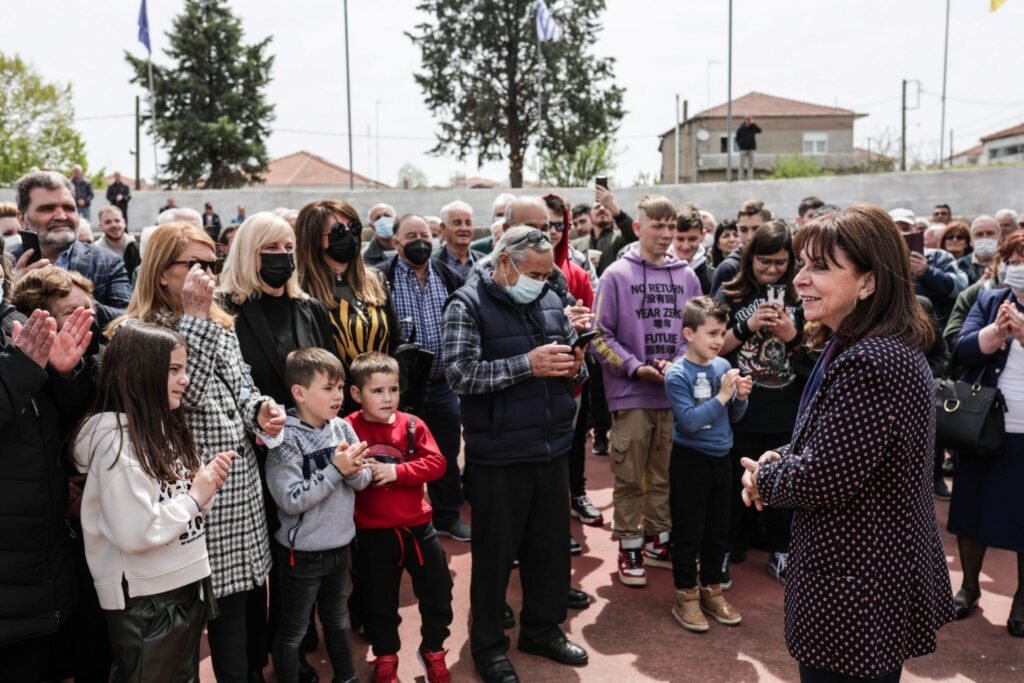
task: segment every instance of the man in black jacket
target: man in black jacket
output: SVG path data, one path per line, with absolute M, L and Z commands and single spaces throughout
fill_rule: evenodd
M 756 134 L 763 132 L 751 116 L 746 116 L 743 122 L 738 129 L 735 136 L 737 146 L 740 150 L 740 179 L 752 180 L 754 176 L 755 151 L 757 147 L 756 140 Z
M 131 194 L 129 186 L 123 182 L 120 172 L 113 173 L 114 182 L 107 188 L 106 194 L 106 198 L 109 204 L 116 206 L 120 209 L 125 222 L 127 225 L 128 217 L 128 204 L 131 200 Z
M 588 248 L 602 251 L 597 270 L 598 278 L 603 273 L 605 268 L 616 260 L 622 247 L 638 239 L 633 227 L 633 220 L 616 202 L 613 194 L 609 189 L 595 184 L 595 202 L 591 210 L 592 228 Z
M 79 308 L 57 332 L 56 321 L 47 313 L 37 309 L 25 323 L 15 322 L 9 335 L 0 326 L 0 681 L 37 681 L 45 678 L 52 638 L 68 618 L 76 601 L 75 583 L 66 518 L 68 507 L 68 479 L 63 453 L 68 434 L 87 408 L 93 393 L 93 376 L 80 362 L 91 340 L 92 313 Z

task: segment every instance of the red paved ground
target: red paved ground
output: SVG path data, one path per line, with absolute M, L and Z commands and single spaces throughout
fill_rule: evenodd
M 605 512 L 605 528 L 584 527 L 573 521 L 573 532 L 584 545 L 584 555 L 573 558 L 573 585 L 588 591 L 596 600 L 587 610 L 571 612 L 564 626 L 570 637 L 588 649 L 591 661 L 587 667 L 570 668 L 515 650 L 516 630 L 510 632 L 513 644 L 509 654 L 522 681 L 577 681 L 616 682 L 633 681 L 708 682 L 796 681 L 798 672 L 783 643 L 782 587 L 765 572 L 766 554 L 752 551 L 745 563 L 733 567 L 734 588 L 727 595 L 744 617 L 743 625 L 731 628 L 713 622 L 709 634 L 695 634 L 684 631 L 671 616 L 673 589 L 670 570 L 651 568 L 647 588 L 635 589 L 622 586 L 616 578 L 615 547 L 610 538 L 611 479 L 605 457 L 587 455 L 588 488 L 593 502 Z M 940 632 L 938 653 L 907 662 L 903 681 L 972 681 L 991 683 L 1024 682 L 1024 639 L 1012 639 L 1004 628 L 1016 582 L 1016 558 L 1006 551 L 990 550 L 983 570 L 981 604 L 970 619 L 948 625 Z M 444 539 L 454 581 L 454 620 L 447 659 L 455 681 L 476 681 L 468 644 L 470 545 Z M 423 672 L 415 657 L 420 621 L 407 576 L 403 586 L 400 676 L 402 681 L 423 681 Z M 955 589 L 960 578 L 954 538 L 944 531 L 947 503 L 936 502 Z M 359 680 L 370 681 L 368 643 L 357 633 L 353 640 Z M 321 681 L 330 681 L 330 668 L 322 647 L 308 658 L 321 671 Z M 514 572 L 508 598 L 518 615 L 521 594 L 517 576 Z M 214 681 L 204 641 L 202 681 Z M 268 683 L 277 680 L 269 666 L 265 672 Z

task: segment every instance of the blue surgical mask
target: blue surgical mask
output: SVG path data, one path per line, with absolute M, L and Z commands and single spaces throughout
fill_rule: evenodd
M 22 245 L 22 238 L 20 234 L 16 233 L 5 237 L 4 238 L 4 251 L 8 253 L 12 253 Z
M 381 216 L 375 221 L 374 226 L 376 234 L 380 239 L 391 239 L 394 234 L 394 218 L 387 216 Z
M 545 286 L 546 282 L 533 279 L 526 276 L 519 272 L 514 262 L 510 261 L 509 262 L 519 275 L 517 282 L 513 285 L 508 286 L 506 290 L 511 298 L 517 303 L 523 305 L 531 303 L 537 299 L 541 294 Z

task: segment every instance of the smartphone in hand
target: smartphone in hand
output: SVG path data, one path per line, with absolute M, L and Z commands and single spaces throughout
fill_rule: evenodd
M 785 296 L 786 288 L 784 285 L 772 284 L 767 286 L 767 303 L 770 305 L 776 305 L 785 306 Z
M 923 232 L 917 232 L 915 233 L 904 233 L 904 238 L 910 251 L 924 255 L 924 236 Z
M 573 349 L 586 349 L 587 347 L 597 335 L 596 331 L 591 330 L 579 334 L 573 345 Z
M 599 176 L 595 178 L 595 184 L 608 190 L 608 177 L 604 176 Z
M 39 239 L 37 233 L 32 231 L 23 230 L 19 232 L 22 239 L 23 253 L 29 249 L 33 249 L 33 252 L 27 263 L 32 264 L 41 259 Z

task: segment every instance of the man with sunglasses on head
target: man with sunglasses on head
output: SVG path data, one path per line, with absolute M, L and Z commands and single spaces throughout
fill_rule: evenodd
M 77 210 L 71 181 L 58 173 L 47 171 L 34 171 L 23 176 L 16 184 L 18 210 L 23 230 L 34 232 L 38 238 L 41 253 L 23 248 L 12 254 L 16 260 L 15 281 L 24 271 L 52 265 L 77 272 L 92 282 L 96 311 L 96 322 L 100 329 L 123 313 L 131 298 L 131 284 L 123 259 L 106 249 L 78 241 L 79 215 Z
M 507 229 L 495 247 L 490 265 L 478 269 L 476 281 L 459 289 L 449 300 L 442 321 L 443 366 L 452 390 L 464 398 L 460 403 L 466 463 L 464 482 L 473 515 L 470 648 L 478 671 L 485 682 L 514 683 L 519 680 L 507 655 L 508 643 L 503 626 L 504 597 L 514 559 L 519 559 L 523 590 L 523 605 L 518 650 L 570 665 L 587 664 L 587 651 L 566 639 L 559 625 L 565 619 L 570 575 L 569 544 L 569 511 L 564 502 L 569 479 L 566 455 L 572 442 L 575 407 L 572 388 L 587 379 L 582 350 L 572 348 L 578 336 L 546 281 L 554 265 L 552 244 L 543 232 L 527 225 Z

